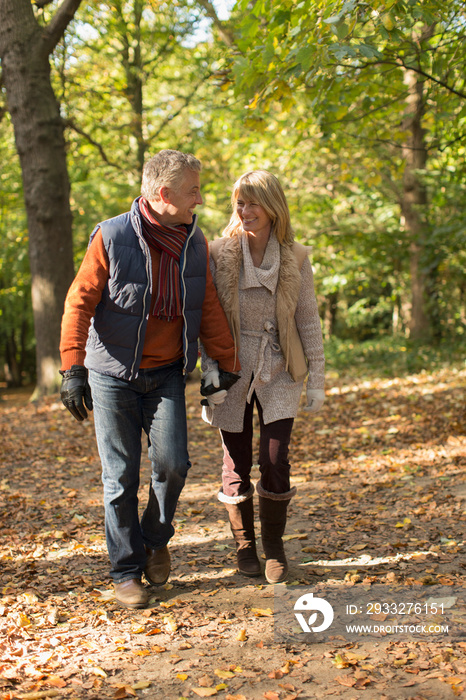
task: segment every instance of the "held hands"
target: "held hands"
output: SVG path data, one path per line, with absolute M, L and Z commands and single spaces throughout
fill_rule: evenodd
M 220 376 L 218 368 L 213 368 L 203 374 L 202 381 L 201 394 L 204 391 L 208 392 L 213 391 L 210 393 L 206 394 L 206 398 L 201 403 L 208 406 L 213 409 L 216 405 L 220 405 L 225 399 L 227 394 L 227 390 L 212 391 L 212 386 L 218 390 L 220 386 Z
M 204 373 L 201 382 L 201 394 L 206 398 L 201 401 L 201 405 L 208 406 L 212 408 L 222 403 L 225 399 L 228 391 L 239 378 L 239 375 L 213 367 Z
M 77 365 L 73 365 L 70 370 L 60 371 L 63 377 L 62 382 L 60 395 L 63 403 L 77 421 L 83 421 L 88 415 L 86 409 L 93 410 L 93 404 L 90 387 L 88 381 L 88 372 L 85 367 Z
M 307 396 L 307 404 L 304 408 L 304 410 L 313 413 L 317 412 L 321 409 L 325 399 L 325 391 L 321 389 L 315 389 L 307 388 L 306 392 Z

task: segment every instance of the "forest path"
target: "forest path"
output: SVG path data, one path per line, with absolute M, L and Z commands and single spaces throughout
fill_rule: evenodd
M 201 421 L 198 382 L 188 381 L 187 396 L 192 467 L 176 513 L 176 533 L 171 544 L 173 571 L 167 586 L 154 590 L 153 607 L 140 612 L 117 607 L 108 575 L 99 464 L 91 421 L 76 423 L 54 396 L 37 405 L 28 402 L 27 392 L 5 391 L 0 398 L 0 595 L 0 699 L 60 697 L 99 700 L 129 697 L 174 699 L 217 696 L 226 700 L 320 698 L 414 700 L 463 697 L 466 686 L 465 528 L 466 514 L 466 451 L 465 372 L 445 369 L 396 379 L 346 380 L 339 378 L 329 380 L 325 408 L 314 416 L 301 411 L 296 420 L 291 449 L 292 475 L 299 492 L 290 504 L 286 546 L 290 567 L 289 584 L 273 588 L 262 578 L 246 580 L 234 571 L 235 556 L 224 507 L 216 499 L 220 478 L 222 452 L 218 432 Z M 294 632 L 288 640 L 283 637 L 280 606 L 294 618 L 288 598 L 310 589 L 323 596 L 330 590 L 354 604 L 373 591 L 398 596 L 399 606 L 404 594 L 423 596 L 430 590 L 447 592 L 449 633 L 430 637 L 398 634 L 353 638 L 338 633 L 316 642 Z M 141 475 L 143 495 L 148 489 L 149 465 L 145 459 Z M 448 618 L 425 614 L 425 621 L 443 623 Z M 382 614 L 375 617 L 379 624 L 388 618 Z M 367 616 L 357 622 L 375 621 Z

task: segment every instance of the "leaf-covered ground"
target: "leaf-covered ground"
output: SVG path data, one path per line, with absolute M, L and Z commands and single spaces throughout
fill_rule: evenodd
M 38 405 L 30 404 L 26 393 L 5 392 L 0 399 L 0 699 L 57 697 L 102 700 L 130 697 L 175 699 L 217 696 L 224 700 L 323 698 L 386 700 L 466 697 L 466 674 L 464 609 L 458 613 L 455 634 L 434 638 L 381 636 L 349 641 L 339 634 L 324 643 L 285 643 L 274 636 L 274 588 L 261 579 L 248 580 L 234 572 L 235 556 L 223 506 L 216 500 L 222 455 L 217 432 L 201 421 L 197 381 L 187 384 L 192 469 L 176 515 L 176 535 L 171 544 L 173 571 L 168 585 L 154 592 L 152 608 L 141 611 L 125 610 L 114 604 L 104 539 L 100 473 L 91 421 L 78 425 L 54 397 Z M 291 452 L 293 480 L 299 492 L 290 505 L 286 542 L 291 571 L 288 586 L 328 586 L 352 593 L 380 584 L 401 588 L 443 585 L 458 590 L 464 588 L 466 498 L 465 371 L 442 370 L 432 374 L 420 374 L 394 380 L 347 381 L 336 378 L 329 382 L 326 405 L 316 417 L 301 412 L 296 421 Z M 149 464 L 144 461 L 142 494 L 147 492 Z

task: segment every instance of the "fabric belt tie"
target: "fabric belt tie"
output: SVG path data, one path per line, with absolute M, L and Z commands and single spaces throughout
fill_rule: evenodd
M 264 329 L 260 331 L 246 330 L 242 329 L 240 334 L 260 339 L 259 358 L 258 364 L 254 371 L 253 380 L 249 388 L 247 399 L 249 404 L 256 387 L 259 382 L 268 383 L 271 379 L 272 352 L 281 352 L 279 341 L 278 331 L 272 322 L 267 321 L 264 325 Z

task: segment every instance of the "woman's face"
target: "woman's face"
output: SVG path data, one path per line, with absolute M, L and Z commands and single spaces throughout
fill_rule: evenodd
M 247 200 L 246 198 L 239 196 L 236 202 L 236 211 L 242 223 L 243 231 L 250 235 L 256 236 L 263 235 L 267 235 L 270 233 L 272 221 L 262 206 L 257 202 L 253 200 Z

